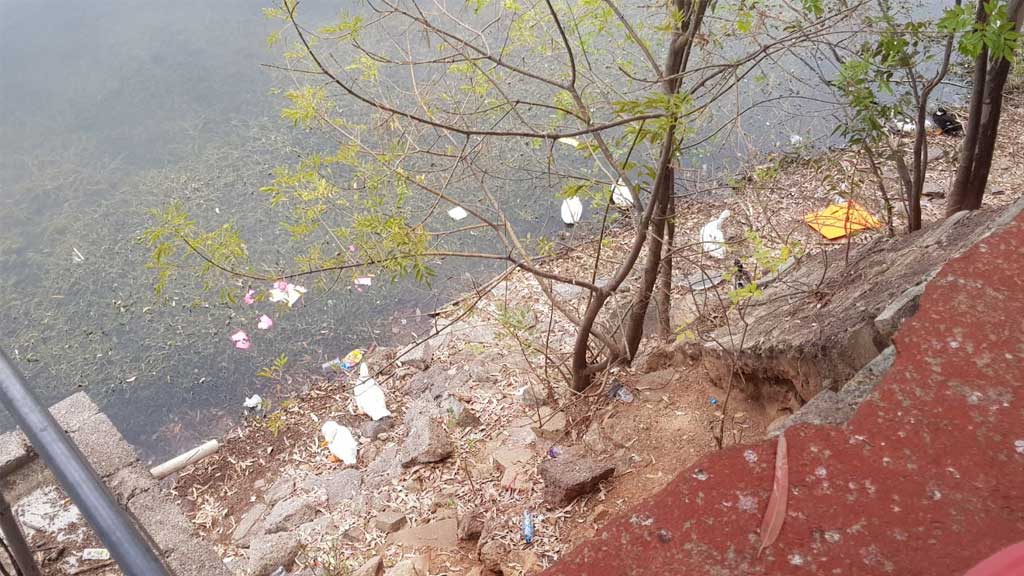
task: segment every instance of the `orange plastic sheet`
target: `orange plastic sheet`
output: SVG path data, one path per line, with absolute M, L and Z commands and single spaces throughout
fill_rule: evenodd
M 882 224 L 871 213 L 852 200 L 844 204 L 832 204 L 820 211 L 805 215 L 804 220 L 824 237 L 829 240 L 837 239 L 861 230 L 879 228 Z

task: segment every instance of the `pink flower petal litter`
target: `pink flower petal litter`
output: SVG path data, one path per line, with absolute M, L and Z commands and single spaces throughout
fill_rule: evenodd
M 234 334 L 230 336 L 231 341 L 232 341 L 237 349 L 245 350 L 249 349 L 251 345 L 251 340 L 244 330 L 240 330 Z
M 253 289 L 249 289 L 243 298 L 243 303 L 246 305 L 252 305 L 255 301 L 255 297 L 256 291 Z
M 269 290 L 269 300 L 272 302 L 285 302 L 290 308 L 301 298 L 302 294 L 306 293 L 306 289 L 301 286 L 291 284 L 282 280 L 280 280 L 274 283 L 274 287 Z
M 274 323 L 272 319 L 268 316 L 264 314 L 260 316 L 259 321 L 257 327 L 262 330 L 266 330 L 272 327 Z

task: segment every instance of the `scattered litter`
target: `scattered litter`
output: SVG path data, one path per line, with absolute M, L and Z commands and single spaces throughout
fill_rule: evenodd
M 758 461 L 758 457 L 757 453 L 749 449 L 744 452 L 744 456 L 745 460 L 749 463 L 754 463 Z
M 81 253 L 76 247 L 72 247 L 73 251 L 73 255 L 72 259 L 74 263 L 79 263 L 84 262 L 85 258 Z
M 272 327 L 274 323 L 272 319 L 268 316 L 264 314 L 260 316 L 257 326 L 259 330 L 266 330 Z
M 246 398 L 243 404 L 243 408 L 246 415 L 256 417 L 262 416 L 264 411 L 264 402 L 259 394 L 255 394 L 250 397 Z
M 255 302 L 255 298 L 256 292 L 254 289 L 249 289 L 243 297 L 243 303 L 246 305 L 251 305 Z
M 369 378 L 368 369 L 365 364 L 361 364 L 359 383 L 355 386 L 354 391 L 357 407 L 364 413 L 371 417 L 373 422 L 392 415 L 386 406 L 386 401 L 384 392 L 372 378 Z
M 1014 442 L 1015 450 L 1018 453 L 1024 455 L 1024 439 L 1019 439 Z
M 790 137 L 790 144 L 793 146 L 798 146 L 803 143 L 804 140 L 803 137 L 797 134 L 791 134 Z
M 348 465 L 356 464 L 357 460 L 357 452 L 358 446 L 351 432 L 347 427 L 339 425 L 336 421 L 330 420 L 324 423 L 321 428 L 321 432 L 333 457 Z
M 702 227 L 700 231 L 700 239 L 703 252 L 715 258 L 724 258 L 726 254 L 726 248 L 724 242 L 724 235 L 721 227 L 725 220 L 731 215 L 731 211 L 726 209 L 715 219 L 709 222 Z
M 110 560 L 111 557 L 109 551 L 105 548 L 87 548 L 82 551 L 82 560 L 99 560 L 101 561 Z
M 713 397 L 709 397 L 709 403 L 714 406 L 718 404 L 718 400 L 717 398 L 712 396 Z
M 629 208 L 633 206 L 634 202 L 634 198 L 629 187 L 625 183 L 621 178 L 614 186 L 612 192 L 612 200 L 615 205 L 621 208 Z
M 667 543 L 671 542 L 672 538 L 672 533 L 668 529 L 662 528 L 657 531 L 657 536 L 660 542 L 667 544 Z
M 930 119 L 938 130 L 943 134 L 950 135 L 959 135 L 963 133 L 963 126 L 954 114 L 950 113 L 943 108 L 939 107 L 930 115 Z
M 570 137 L 563 137 L 557 139 L 557 143 L 558 142 L 569 145 L 576 148 L 581 144 L 576 138 Z
M 270 295 L 269 300 L 272 302 L 284 302 L 291 308 L 301 297 L 307 291 L 304 287 L 292 284 L 282 280 L 274 283 L 274 287 L 269 292 Z
M 535 528 L 532 514 L 528 511 L 524 511 L 522 525 L 523 537 L 526 544 L 532 544 L 534 537 Z
M 244 350 L 249 349 L 251 345 L 251 340 L 247 334 L 244 330 L 240 330 L 234 334 L 230 336 L 231 341 L 233 342 L 236 348 Z
M 468 214 L 466 210 L 460 206 L 455 206 L 447 211 L 449 217 L 456 221 L 460 221 L 468 216 Z
M 361 349 L 354 349 L 347 354 L 341 362 L 341 367 L 346 370 L 350 370 L 360 363 L 364 354 Z
M 709 476 L 707 472 L 702 469 L 696 469 L 692 475 L 693 478 L 698 480 L 703 481 L 707 480 Z
M 581 200 L 578 197 L 574 196 L 569 198 L 564 199 L 561 206 L 561 220 L 567 225 L 574 225 L 579 222 L 582 217 L 583 207 Z
M 344 367 L 343 361 L 339 358 L 336 358 L 327 362 L 323 363 L 321 367 L 323 371 L 327 371 L 334 370 L 339 371 L 343 369 Z
M 630 403 L 634 401 L 634 396 L 630 390 L 624 386 L 620 381 L 613 382 L 608 391 L 608 397 L 610 398 L 619 400 L 626 403 Z
M 841 205 L 834 203 L 820 211 L 805 215 L 804 219 L 810 227 L 817 231 L 828 240 L 833 240 L 861 230 L 878 228 L 882 225 L 871 213 L 854 201 L 850 200 Z
M 547 453 L 548 457 L 553 458 L 558 458 L 563 452 L 561 448 L 557 445 L 553 445 L 548 449 Z
M 362 277 L 358 277 L 354 279 L 354 284 L 358 286 L 372 286 L 372 277 L 368 276 L 364 276 Z

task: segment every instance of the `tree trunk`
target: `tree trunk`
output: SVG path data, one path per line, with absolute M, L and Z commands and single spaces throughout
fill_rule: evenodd
M 574 344 L 572 364 L 572 386 L 575 391 L 582 391 L 590 385 L 593 372 L 589 363 L 588 354 L 588 346 L 590 339 L 590 335 L 599 314 L 607 298 L 604 294 L 594 293 L 591 298 L 582 318 Z M 609 363 L 615 362 L 615 358 L 609 358 Z
M 957 173 L 947 201 L 946 215 L 950 216 L 962 210 L 974 210 L 981 207 L 994 154 L 1005 84 L 1011 68 L 1011 61 L 1003 59 L 990 61 L 987 49 L 983 47 L 976 59 L 973 89 L 969 109 L 969 115 Z M 1007 8 L 1008 19 L 1014 23 L 1014 30 L 1020 30 L 1023 13 L 1021 0 L 1011 0 Z M 983 5 L 980 1 L 976 13 L 976 22 L 985 23 L 987 18 Z
M 673 260 L 672 253 L 675 241 L 675 210 L 674 187 L 674 172 L 670 167 L 669 194 L 667 216 L 665 227 L 665 240 L 663 244 L 661 263 L 657 289 L 655 293 L 655 300 L 658 313 L 658 336 L 666 340 L 670 338 L 673 332 L 671 320 L 671 292 L 673 276 Z
M 653 289 L 658 278 L 662 255 L 662 251 L 669 199 L 667 179 L 665 178 L 652 201 L 657 202 L 653 219 L 648 232 L 648 250 L 642 273 L 641 284 L 632 302 L 627 317 L 625 328 L 626 351 L 630 359 L 634 359 L 644 332 L 644 325 L 647 311 Z

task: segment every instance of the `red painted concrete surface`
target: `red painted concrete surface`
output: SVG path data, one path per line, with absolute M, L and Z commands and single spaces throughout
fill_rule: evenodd
M 772 484 L 776 440 L 731 448 L 709 456 L 674 479 L 666 488 L 612 521 L 546 572 L 546 576 L 701 575 L 961 575 L 997 550 L 1024 539 L 1024 214 L 947 265 L 927 287 L 918 313 L 896 336 L 897 361 L 846 427 L 798 426 L 787 431 L 790 487 L 788 512 L 778 540 L 758 557 L 759 529 Z M 1008 573 L 1024 575 L 1024 565 Z

